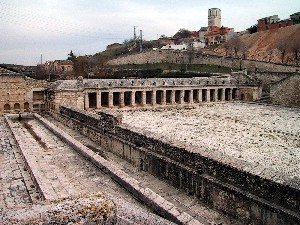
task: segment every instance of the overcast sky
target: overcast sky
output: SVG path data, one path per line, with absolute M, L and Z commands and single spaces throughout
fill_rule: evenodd
M 8 63 L 28 65 L 35 65 L 40 62 L 42 53 L 44 63 L 46 60 L 65 59 L 71 50 L 77 55 L 89 55 L 105 50 L 106 45 L 117 42 L 121 43 L 126 39 L 133 38 L 133 26 L 138 26 L 136 31 L 143 30 L 144 39 L 149 40 L 157 39 L 161 35 L 172 36 L 181 28 L 192 30 L 198 30 L 203 26 L 207 26 L 207 19 L 208 9 L 216 7 L 222 9 L 222 25 L 232 27 L 237 31 L 242 31 L 256 23 L 257 19 L 276 14 L 282 19 L 289 18 L 289 15 L 300 11 L 300 0 L 173 0 L 0 0 L 0 63 Z

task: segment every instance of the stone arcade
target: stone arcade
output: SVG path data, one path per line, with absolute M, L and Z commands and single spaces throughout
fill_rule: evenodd
M 235 100 L 252 101 L 259 99 L 261 96 L 261 87 L 256 83 L 249 79 L 234 78 L 228 75 L 228 76 L 204 78 L 164 78 L 142 79 L 127 79 L 115 80 L 111 79 L 95 80 L 86 80 L 88 79 L 74 80 L 58 81 L 51 84 L 48 89 L 48 108 L 51 110 L 58 110 L 60 105 L 68 105 L 83 110 L 107 108 L 146 107 L 186 107 L 198 105 L 203 103 L 231 101 Z

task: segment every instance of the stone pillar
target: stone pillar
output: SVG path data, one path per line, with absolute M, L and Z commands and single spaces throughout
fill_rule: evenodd
M 240 100 L 240 90 L 238 89 L 236 89 L 236 99 L 235 97 L 236 100 Z
M 109 108 L 113 108 L 114 107 L 113 102 L 113 92 L 110 91 L 108 95 L 108 106 Z
M 142 99 L 141 100 L 143 108 L 145 105 L 146 107 L 146 91 L 142 91 L 142 95 L 141 97 Z
M 207 100 L 206 98 L 208 104 L 210 101 L 210 89 L 207 89 Z
M 134 107 L 136 106 L 135 101 L 135 91 L 132 91 L 131 94 L 131 106 Z
M 171 105 L 175 105 L 175 90 L 171 90 Z
M 166 90 L 162 90 L 162 96 L 161 103 L 162 105 L 166 105 Z
M 97 109 L 101 108 L 101 91 L 98 91 L 97 94 Z
M 85 101 L 84 99 L 85 110 L 88 110 L 89 108 L 89 100 L 88 93 L 85 93 Z
M 151 100 L 152 106 L 156 106 L 156 90 L 153 90 L 152 93 Z
M 214 101 L 217 102 L 218 102 L 218 89 L 215 89 L 214 97 Z
M 120 92 L 119 94 L 119 98 L 120 108 L 123 108 L 125 106 L 124 97 L 124 92 Z
M 224 102 L 225 100 L 225 90 L 226 89 L 222 88 L 222 97 L 221 101 Z
M 202 103 L 202 89 L 199 89 L 198 92 L 198 99 L 199 103 Z
M 193 104 L 193 90 L 189 90 L 189 98 L 188 102 L 189 104 Z
M 180 90 L 180 95 L 179 104 L 183 104 L 184 102 L 184 90 Z
M 230 88 L 229 91 L 228 95 L 229 93 L 229 101 L 232 101 L 232 88 Z

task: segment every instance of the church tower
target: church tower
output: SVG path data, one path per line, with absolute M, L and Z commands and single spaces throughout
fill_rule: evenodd
M 214 26 L 221 27 L 221 10 L 217 8 L 212 8 L 208 10 L 208 26 Z

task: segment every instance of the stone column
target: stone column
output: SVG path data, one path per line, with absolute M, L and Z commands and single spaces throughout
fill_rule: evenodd
M 222 92 L 221 101 L 224 102 L 225 100 L 225 90 L 226 89 L 222 88 Z
M 162 90 L 162 96 L 161 103 L 162 105 L 166 105 L 166 90 Z
M 215 91 L 214 95 L 215 93 L 214 97 L 214 101 L 217 102 L 218 102 L 218 89 L 215 89 Z
M 198 102 L 201 103 L 202 103 L 202 89 L 199 89 L 198 92 Z
M 135 91 L 132 91 L 131 94 L 131 106 L 134 107 L 136 106 L 135 101 Z
M 230 88 L 229 91 L 229 101 L 232 101 L 232 88 Z
M 113 108 L 114 107 L 113 102 L 113 92 L 110 91 L 108 95 L 108 104 L 109 102 L 108 106 L 109 108 Z
M 154 90 L 152 91 L 151 100 L 152 106 L 156 106 L 156 90 Z
M 171 90 L 171 105 L 174 105 L 175 103 L 175 90 Z
M 206 99 L 208 104 L 210 101 L 210 89 L 207 89 L 207 93 L 206 91 L 207 95 L 206 94 L 207 97 Z
M 88 110 L 89 108 L 89 100 L 88 93 L 85 93 L 85 101 L 84 99 L 85 103 L 84 106 L 85 104 L 85 110 Z
M 119 98 L 120 108 L 123 108 L 125 106 L 124 97 L 124 92 L 123 91 L 119 93 Z
M 98 91 L 97 94 L 97 109 L 101 108 L 101 91 Z
M 179 104 L 183 104 L 184 102 L 184 90 L 180 90 L 180 95 Z
M 142 95 L 141 97 L 142 99 L 141 100 L 143 108 L 145 105 L 146 107 L 146 91 L 142 91 Z
M 236 89 L 236 99 L 235 97 L 236 100 L 240 100 L 240 90 L 238 89 Z
M 193 104 L 194 103 L 193 100 L 193 90 L 189 90 L 189 98 L 188 102 L 189 104 Z

